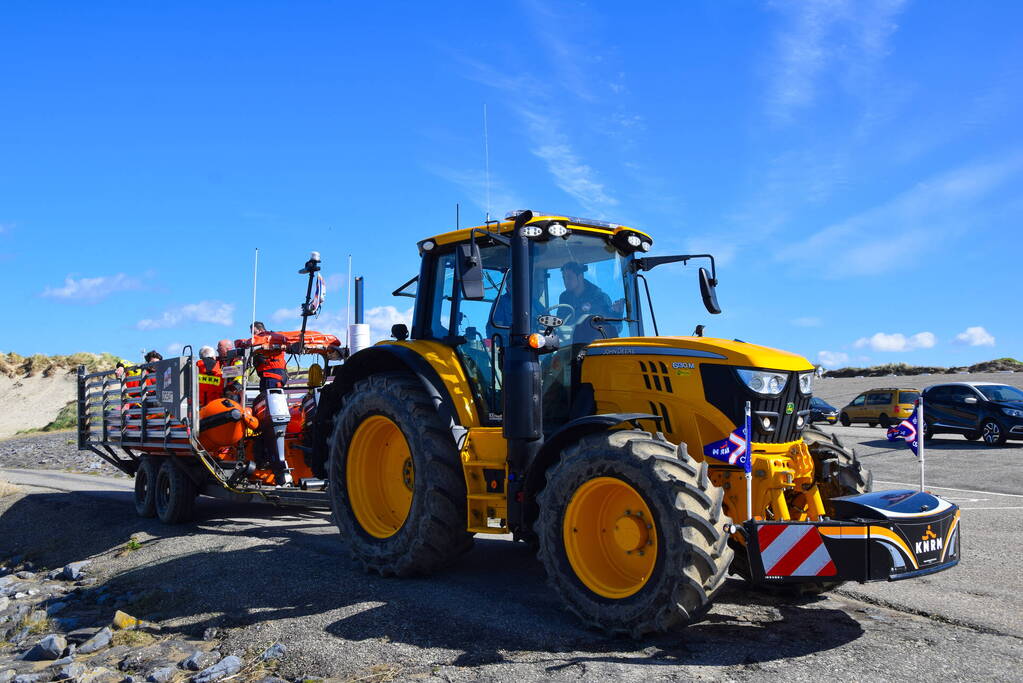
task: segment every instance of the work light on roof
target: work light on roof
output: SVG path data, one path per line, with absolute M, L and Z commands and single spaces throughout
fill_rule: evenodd
M 562 237 L 566 235 L 568 231 L 567 227 L 559 223 L 555 222 L 548 226 L 547 231 L 550 236 L 555 237 Z
M 431 240 L 428 240 L 422 243 L 422 249 L 425 251 L 431 251 L 435 246 L 435 242 Z
M 532 225 L 526 225 L 521 228 L 520 232 L 524 237 L 531 238 L 538 237 L 542 234 L 543 230 L 540 226 Z
M 635 234 L 631 234 L 627 236 L 627 241 L 629 245 L 635 248 L 639 248 L 641 245 L 641 240 L 639 236 Z

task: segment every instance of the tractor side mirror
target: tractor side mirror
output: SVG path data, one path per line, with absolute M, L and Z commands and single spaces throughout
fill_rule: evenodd
M 479 250 L 475 243 L 458 245 L 458 254 L 459 274 L 463 298 L 467 300 L 479 301 L 484 299 L 484 285 L 482 264 Z
M 702 298 L 706 309 L 712 314 L 721 314 L 721 309 L 717 301 L 716 290 L 716 280 L 712 279 L 706 268 L 701 267 L 699 270 L 699 281 Z

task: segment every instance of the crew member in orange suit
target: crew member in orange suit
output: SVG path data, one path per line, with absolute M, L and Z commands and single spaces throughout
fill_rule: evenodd
M 201 408 L 211 401 L 223 397 L 223 378 L 221 366 L 217 359 L 215 350 L 209 346 L 203 346 L 200 350 L 200 358 L 197 364 L 199 373 L 198 379 L 199 393 L 199 404 Z

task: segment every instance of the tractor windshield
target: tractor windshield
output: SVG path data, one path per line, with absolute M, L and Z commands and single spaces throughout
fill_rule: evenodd
M 622 336 L 637 336 L 641 334 L 636 298 L 635 275 L 629 267 L 631 256 L 624 256 L 602 237 L 577 232 L 565 239 L 554 239 L 532 243 L 533 297 L 535 306 L 541 314 L 547 312 L 565 321 L 559 330 L 564 340 L 576 344 L 586 344 L 598 339 Z

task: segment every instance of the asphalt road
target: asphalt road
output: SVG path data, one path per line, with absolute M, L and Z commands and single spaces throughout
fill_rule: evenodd
M 159 586 L 172 592 L 154 614 L 140 615 L 195 634 L 210 626 L 229 626 L 228 646 L 240 651 L 282 641 L 290 650 L 282 672 L 367 680 L 434 678 L 448 680 L 613 678 L 619 680 L 692 679 L 818 680 L 824 675 L 883 680 L 936 677 L 946 680 L 1020 680 L 1019 663 L 1023 653 L 1023 606 L 1019 543 L 1023 536 L 1022 445 L 993 449 L 955 437 L 937 440 L 927 454 L 928 488 L 962 506 L 963 560 L 957 568 L 932 576 L 889 584 L 847 584 L 826 597 L 795 603 L 747 590 L 739 579 L 731 581 L 706 621 L 670 635 L 638 641 L 607 638 L 581 627 L 545 585 L 543 571 L 525 546 L 502 538 L 484 539 L 455 567 L 429 579 L 397 580 L 365 575 L 347 557 L 343 543 L 325 515 L 201 499 L 195 524 L 172 527 L 135 517 L 130 504 L 130 481 L 50 471 L 2 470 L 0 477 L 22 485 L 32 493 L 11 504 L 0 498 L 0 550 L 29 549 L 48 567 L 91 556 L 116 592 Z M 876 488 L 914 487 L 919 481 L 916 461 L 906 448 L 889 445 L 880 428 L 834 428 L 875 472 Z M 143 542 L 141 550 L 114 556 L 132 534 Z

